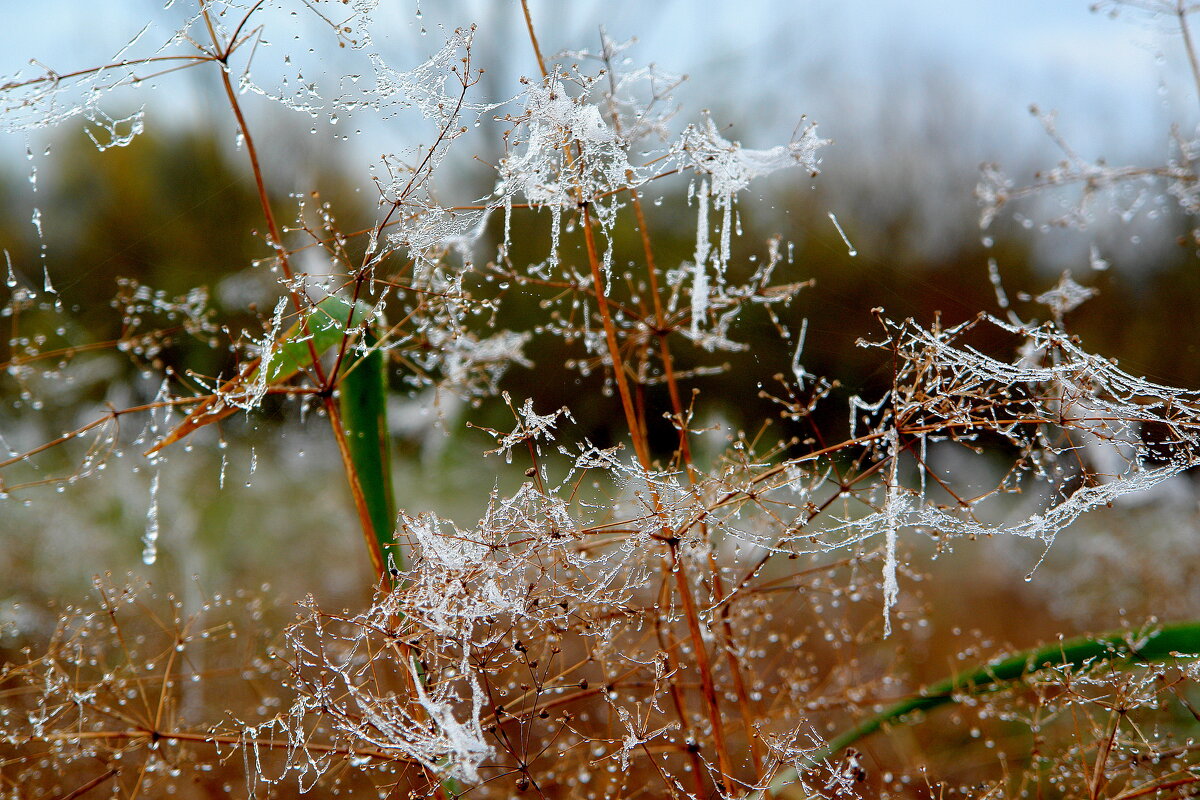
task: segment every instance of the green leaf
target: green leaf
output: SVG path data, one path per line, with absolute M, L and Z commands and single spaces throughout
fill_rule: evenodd
M 386 414 L 386 355 L 378 346 L 378 338 L 374 326 L 367 326 L 361 342 L 370 350 L 355 361 L 348 350 L 342 369 L 344 374 L 338 384 L 340 410 L 352 461 L 369 514 L 373 530 L 386 566 L 389 558 L 396 569 L 403 569 L 402 556 L 393 536 L 396 514 L 390 456 L 390 443 Z
M 361 323 L 370 316 L 371 310 L 368 305 L 360 301 L 353 306 L 345 300 L 332 294 L 318 303 L 308 315 L 306 327 L 296 323 L 284 336 L 278 348 L 272 352 L 267 369 L 268 383 L 273 385 L 287 380 L 312 363 L 312 351 L 309 346 L 310 339 L 318 355 L 341 343 L 352 320 L 356 324 Z M 355 312 L 351 318 L 352 307 Z

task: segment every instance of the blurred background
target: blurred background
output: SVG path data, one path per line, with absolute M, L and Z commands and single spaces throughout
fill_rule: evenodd
M 1197 92 L 1172 20 L 1116 6 L 1093 11 L 1085 0 L 872 1 L 599 3 L 534 0 L 531 5 L 545 53 L 599 49 L 602 29 L 617 42 L 637 37 L 627 57 L 688 77 L 676 93 L 675 131 L 709 110 L 727 138 L 761 149 L 786 141 L 808 123 L 831 140 L 818 177 L 787 171 L 755 185 L 740 199 L 741 255 L 764 252 L 771 235 L 790 243 L 789 276 L 815 282 L 794 307 L 792 324 L 808 319 L 805 369 L 841 381 L 821 423 L 837 432 L 848 395 L 877 393 L 887 385 L 888 366 L 855 342 L 877 333 L 870 309 L 882 306 L 891 317 L 960 322 L 982 311 L 999 312 L 989 258 L 1022 317 L 1050 316 L 1032 299 L 1054 286 L 1064 271 L 1100 293 L 1066 319 L 1085 346 L 1161 383 L 1200 387 L 1195 331 L 1200 323 L 1200 280 L 1190 222 L 1151 180 L 1090 208 L 1085 230 L 1053 224 L 1081 202 L 1074 185 L 1011 205 L 983 232 L 976 190 L 983 163 L 996 163 L 1021 186 L 1063 160 L 1156 166 L 1175 158 L 1173 130 L 1189 136 L 1197 121 Z M 231 325 L 255 326 L 248 302 L 271 303 L 271 284 L 244 268 L 265 255 L 254 188 L 219 84 L 207 68 L 162 75 L 104 98 L 100 116 L 57 118 L 54 111 L 7 105 L 0 151 L 0 237 L 18 285 L 41 287 L 48 273 L 63 305 L 61 323 L 79 341 L 106 341 L 120 333 L 120 318 L 107 303 L 122 276 L 177 295 L 203 284 Z M 83 592 L 94 574 L 134 572 L 200 595 L 269 583 L 288 602 L 310 592 L 329 602 L 358 603 L 367 573 L 340 471 L 324 428 L 306 429 L 279 408 L 252 420 L 231 420 L 227 448 L 209 438 L 165 464 L 159 496 L 160 557 L 152 567 L 141 563 L 151 475 L 133 459 L 59 492 L 49 487 L 6 500 L 0 520 L 0 615 L 39 615 L 37 600 Z M 1140 614 L 1176 615 L 1200 611 L 1194 494 L 1185 480 L 1171 498 L 1083 522 L 1080 535 L 1058 545 L 1030 584 L 1020 581 L 1042 555 L 1035 545 L 995 541 L 958 548 L 954 578 L 906 595 L 906 602 L 973 610 L 970 621 L 1020 645 L 1061 630 L 1103 627 Z M 431 138 L 430 127 L 368 113 L 335 121 L 295 108 L 298 84 L 320 91 L 354 69 L 360 50 L 306 46 L 321 26 L 301 19 L 255 55 L 257 89 L 291 98 L 283 104 L 249 91 L 243 100 L 264 149 L 268 182 L 279 209 L 295 208 L 290 195 L 319 190 L 347 231 L 375 221 L 373 171 L 383 153 L 408 151 Z M 194 13 L 191 4 L 108 0 L 101 11 L 73 0 L 6 7 L 0 33 L 0 73 L 28 77 L 50 69 L 62 74 L 110 60 L 141 30 L 128 53 L 148 54 Z M 498 460 L 478 457 L 491 440 L 463 426 L 453 399 L 395 408 L 398 495 L 409 510 L 433 509 L 469 525 L 484 508 L 480 486 L 513 487 L 523 479 Z M 378 11 L 374 44 L 390 62 L 411 67 L 434 53 L 453 27 L 477 24 L 473 62 L 488 69 L 477 93 L 496 103 L 519 93 L 519 78 L 538 72 L 517 3 L 492 2 L 389 3 Z M 87 411 L 154 397 L 158 381 L 115 353 L 61 386 L 43 386 L 41 408 L 12 379 L 3 384 L 0 431 L 10 452 L 21 452 L 88 420 Z M 787 369 L 793 355 L 760 320 L 738 333 L 754 346 L 721 375 L 697 380 L 719 434 L 771 412 L 750 388 Z M 604 444 L 616 404 L 595 386 L 517 366 L 502 383 L 517 399 L 536 394 L 547 408 L 570 403 L 583 434 Z M 439 172 L 437 188 L 445 202 L 469 203 L 492 192 L 502 121 L 470 130 Z M 667 266 L 691 257 L 696 211 L 686 206 L 686 183 L 650 186 L 658 257 Z M 162 356 L 211 375 L 223 368 L 218 352 L 197 346 Z M 126 146 L 97 149 L 135 124 L 146 129 Z M 1058 142 L 1029 109 L 1056 113 Z M 484 407 L 475 418 L 504 427 L 504 412 Z M 51 457 L 37 468 L 49 476 L 66 468 Z M 833 213 L 853 246 L 853 255 L 828 215 Z M 1151 596 L 1144 591 L 1148 574 L 1163 588 Z M 537 363 L 556 363 L 548 349 L 535 352 Z

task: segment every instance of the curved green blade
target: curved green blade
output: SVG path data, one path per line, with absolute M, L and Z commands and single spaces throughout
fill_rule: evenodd
M 352 461 L 369 514 L 385 567 L 404 568 L 402 556 L 393 538 L 396 514 L 390 456 L 390 445 L 386 412 L 386 354 L 378 346 L 378 336 L 375 325 L 366 325 L 361 342 L 370 350 L 353 361 L 348 350 L 338 385 L 340 410 Z
M 981 694 L 1004 684 L 1016 682 L 1046 667 L 1080 668 L 1095 663 L 1133 661 L 1149 662 L 1167 660 L 1176 656 L 1186 657 L 1200 655 L 1200 622 L 1186 622 L 1162 627 L 1141 637 L 1124 631 L 1094 637 L 1083 637 L 1017 653 L 982 666 L 973 671 L 954 676 L 929 686 L 919 695 L 904 699 L 830 740 L 827 746 L 809 757 L 809 762 L 815 765 L 835 755 L 844 748 L 913 712 L 927 710 L 954 702 L 956 696 Z M 768 790 L 772 796 L 781 796 L 797 778 L 796 768 L 789 768 L 774 778 Z

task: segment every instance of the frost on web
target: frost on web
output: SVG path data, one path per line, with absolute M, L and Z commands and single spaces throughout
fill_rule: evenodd
M 520 195 L 536 205 L 561 206 L 574 204 L 579 196 L 590 200 L 612 188 L 625 185 L 630 166 L 621 140 L 603 117 L 600 108 L 586 100 L 586 90 L 592 79 L 581 81 L 583 89 L 574 91 L 555 71 L 543 83 L 530 83 L 524 96 L 524 112 L 512 120 L 514 127 L 507 136 L 512 148 L 501 165 L 499 195 Z M 563 146 L 564 142 L 574 147 L 575 153 Z
M 735 196 L 757 179 L 786 168 L 799 167 L 813 175 L 817 174 L 819 163 L 818 151 L 830 141 L 817 137 L 815 125 L 807 127 L 792 142 L 762 150 L 750 149 L 723 137 L 711 117 L 706 116 L 702 123 L 688 127 L 674 147 L 675 160 L 684 168 L 706 176 L 707 193 L 699 199 L 705 205 L 711 197 L 714 208 L 723 212 L 717 256 L 718 276 L 723 277 L 730 258 L 733 227 L 733 206 Z
M 980 205 L 980 228 L 987 231 L 1005 211 L 1025 229 L 1035 229 L 1035 219 L 1047 219 L 1036 226 L 1043 233 L 1062 228 L 1102 231 L 1138 226 L 1142 229 L 1130 238 L 1131 243 L 1175 238 L 1172 222 L 1176 210 L 1189 219 L 1200 215 L 1200 175 L 1196 167 L 1200 153 L 1200 139 L 1194 131 L 1188 136 L 1185 126 L 1175 125 L 1162 133 L 1167 146 L 1161 162 L 1153 164 L 1116 164 L 1083 156 L 1059 130 L 1056 113 L 1043 111 L 1034 105 L 1030 110 L 1061 157 L 1052 167 L 1038 170 L 1028 181 L 1018 181 L 995 164 L 984 164 L 975 193 Z M 1183 19 L 1172 4 L 1170 12 L 1162 15 L 1177 26 Z M 1200 243 L 1200 228 L 1194 220 L 1190 223 L 1192 240 Z M 1107 264 L 1093 255 L 1090 261 L 1095 269 L 1105 269 Z M 1141 4 L 1119 2 L 1108 4 L 1133 6 Z
M 564 72 L 557 65 L 543 81 L 529 83 L 521 100 L 525 106 L 519 114 L 508 119 L 512 126 L 505 136 L 507 152 L 500 164 L 496 196 L 507 210 L 516 199 L 522 199 L 535 206 L 548 208 L 551 214 L 550 269 L 557 266 L 563 211 L 590 203 L 605 229 L 612 226 L 612 208 L 604 198 L 621 187 L 640 185 L 641 178 L 628 159 L 625 141 L 603 116 L 601 108 L 588 98 L 596 79 L 576 74 L 572 82 L 563 78 Z
M 1080 284 L 1073 279 L 1069 270 L 1063 272 L 1058 283 L 1051 289 L 1037 296 L 1036 301 L 1049 307 L 1055 319 L 1061 324 L 1063 316 L 1099 293 L 1094 287 L 1087 287 Z
M 0 85 L 0 133 L 25 133 L 62 124 L 70 120 L 82 118 L 89 136 L 100 149 L 129 144 L 135 136 L 144 130 L 142 110 L 123 117 L 110 116 L 104 109 L 110 96 L 122 89 L 137 87 L 155 57 L 154 45 L 148 43 L 155 26 L 151 23 L 146 25 L 115 52 L 104 66 L 77 72 L 74 67 L 59 69 L 33 60 L 25 70 L 5 77 Z
M 820 161 L 818 151 L 830 141 L 817 137 L 815 125 L 807 127 L 792 142 L 762 150 L 757 150 L 743 147 L 740 142 L 731 141 L 722 136 L 712 118 L 706 116 L 702 124 L 689 126 L 675 147 L 678 161 L 695 172 L 708 174 L 716 208 L 723 209 L 734 195 L 747 188 L 754 180 L 785 168 L 798 167 L 813 175 L 817 174 Z
M 527 398 L 518 412 L 512 405 L 511 399 L 507 392 L 503 392 L 502 397 L 516 418 L 516 424 L 512 432 L 506 433 L 488 428 L 480 428 L 492 436 L 498 441 L 498 447 L 486 453 L 489 455 L 502 454 L 507 462 L 511 464 L 513 449 L 525 445 L 538 449 L 541 441 L 552 442 L 554 438 L 554 432 L 560 418 L 572 419 L 568 408 L 562 407 L 549 414 L 539 414 L 533 410 L 533 398 Z
M 1024 328 L 986 315 L 952 328 L 924 328 L 912 322 L 886 322 L 887 337 L 873 344 L 895 353 L 896 367 L 893 389 L 877 402 L 851 404 L 858 435 L 892 476 L 879 489 L 879 504 L 866 515 L 843 519 L 823 532 L 824 547 L 843 547 L 886 533 L 885 598 L 889 606 L 895 599 L 895 534 L 905 528 L 938 537 L 1007 534 L 1036 539 L 1049 546 L 1058 534 L 1090 509 L 1113 503 L 1125 495 L 1148 490 L 1200 462 L 1200 393 L 1160 385 L 1128 374 L 1107 359 L 1088 353 L 1053 323 Z M 960 488 L 953 472 L 939 466 L 939 453 L 952 446 L 1001 455 L 1009 462 L 995 488 L 979 493 Z M 1017 355 L 1008 362 L 986 354 L 969 343 L 982 327 L 1008 335 Z
M 472 243 L 482 237 L 490 209 L 448 209 L 435 198 L 431 180 L 456 140 L 498 105 L 478 102 L 470 94 L 483 72 L 472 64 L 472 44 L 475 31 L 472 27 L 456 29 L 436 53 L 409 71 L 401 71 L 389 65 L 378 52 L 370 54 L 370 74 L 343 76 L 340 92 L 333 104 L 340 113 L 370 112 L 377 119 L 394 120 L 405 110 L 415 109 L 429 126 L 426 143 L 407 151 L 385 154 L 375 178 L 385 210 L 384 219 L 389 225 L 386 242 L 391 249 L 404 249 L 419 261 L 423 271 L 434 269 L 447 249 L 461 252 L 465 266 L 470 266 Z
M 809 126 L 795 139 L 787 144 L 763 150 L 750 149 L 723 137 L 710 117 L 706 116 L 702 124 L 689 126 L 671 149 L 672 160 L 682 168 L 702 176 L 698 186 L 694 182 L 689 189 L 689 205 L 694 199 L 698 206 L 696 245 L 692 264 L 678 274 L 682 277 L 691 272 L 689 337 L 706 350 L 737 349 L 729 340 L 727 333 L 747 290 L 727 287 L 727 273 L 732 255 L 732 240 L 735 233 L 740 234 L 740 222 L 735 220 L 736 196 L 755 180 L 783 169 L 799 167 L 814 175 L 818 172 L 819 161 L 818 150 L 829 142 L 817 137 L 815 126 Z M 752 280 L 760 303 L 771 295 L 766 289 L 770 272 L 779 261 L 777 243 L 773 248 L 770 267 L 765 274 L 760 270 Z M 709 206 L 721 212 L 716 248 L 712 248 L 709 215 Z M 786 301 L 782 293 L 776 293 L 771 302 Z
M 473 397 L 492 396 L 497 391 L 500 380 L 513 364 L 532 369 L 533 365 L 522 350 L 532 337 L 528 332 L 499 331 L 485 338 L 471 331 L 455 336 L 431 327 L 430 341 L 434 349 L 437 365 L 444 378 L 443 387 L 452 388 L 464 396 Z
M 502 376 L 514 365 L 532 366 L 524 350 L 532 337 L 528 332 L 479 327 L 474 317 L 482 312 L 492 313 L 495 307 L 487 302 L 473 299 L 464 286 L 465 271 L 442 258 L 417 267 L 413 282 L 419 291 L 401 299 L 412 303 L 406 309 L 410 329 L 404 335 L 396 334 L 390 346 L 405 348 L 407 357 L 416 368 L 406 379 L 414 387 L 432 386 L 473 402 L 495 394 Z
M 595 52 L 586 49 L 567 51 L 559 57 L 564 60 L 599 63 L 603 68 L 602 78 L 594 86 L 603 95 L 596 103 L 605 109 L 605 114 L 621 137 L 630 145 L 647 140 L 666 143 L 671 137 L 670 123 L 680 110 L 673 98 L 673 93 L 687 77 L 665 71 L 655 64 L 637 65 L 626 53 L 636 44 L 636 38 L 620 42 L 613 41 L 602 27 L 600 32 L 601 48 Z
M 206 27 L 211 23 L 219 41 L 238 50 L 244 48 L 252 56 L 246 64 L 231 63 L 231 78 L 240 91 L 254 93 L 315 119 L 323 115 L 336 125 L 338 120 L 336 103 L 331 98 L 337 94 L 337 79 L 332 76 L 371 51 L 374 16 L 379 0 L 306 0 L 298 12 L 296 3 L 283 0 L 256 3 L 245 0 L 225 0 L 211 3 L 208 21 L 198 14 L 180 34 L 180 40 L 201 44 L 211 40 Z M 322 64 L 309 56 L 319 49 L 342 56 L 335 73 L 328 72 Z
M 506 769 L 496 740 L 489 735 L 495 723 L 519 718 L 527 725 L 549 717 L 524 711 L 530 704 L 520 701 L 539 657 L 530 653 L 555 654 L 556 633 L 580 626 L 597 654 L 609 651 L 612 637 L 623 634 L 631 598 L 644 587 L 653 554 L 630 547 L 590 554 L 581 546 L 581 530 L 605 518 L 609 509 L 595 507 L 593 519 L 557 496 L 558 489 L 543 491 L 529 481 L 508 497 L 494 492 L 479 524 L 466 528 L 432 514 L 400 515 L 397 538 L 408 545 L 412 564 L 396 576 L 396 590 L 377 596 L 371 608 L 359 614 L 330 614 L 309 603 L 301 621 L 288 631 L 288 647 L 297 695 L 290 708 L 275 719 L 246 729 L 252 740 L 287 738 L 290 742 L 287 769 L 306 789 L 341 761 L 326 754 L 332 750 L 363 754 L 351 765 L 387 776 L 405 764 L 418 766 L 435 779 L 473 786 Z M 675 727 L 661 724 L 647 732 L 631 722 L 630 735 L 648 741 Z
M 1047 205 L 1055 216 L 1041 228 L 1045 230 L 1055 227 L 1089 228 L 1101 214 L 1109 214 L 1127 224 L 1142 212 L 1152 208 L 1156 187 L 1164 180 L 1171 194 L 1195 182 L 1195 172 L 1189 164 L 1175 163 L 1157 169 L 1132 165 L 1113 166 L 1102 160 L 1092 161 L 1082 156 L 1059 131 L 1055 112 L 1044 112 L 1034 105 L 1031 111 L 1043 128 L 1047 137 L 1061 153 L 1062 159 L 1051 168 L 1039 171 L 1032 182 L 1021 186 L 994 164 L 985 164 L 976 192 L 981 206 L 981 228 L 988 229 L 1004 206 L 1023 200 L 1055 200 L 1053 205 Z M 1019 213 L 1017 217 L 1025 228 L 1033 227 L 1033 218 Z
M 770 258 L 756 264 L 749 279 L 736 285 L 727 278 L 733 237 L 742 233 L 733 208 L 736 195 L 757 178 L 796 165 L 815 173 L 821 141 L 810 126 L 789 144 L 763 150 L 748 149 L 721 136 L 710 119 L 672 138 L 667 127 L 675 112 L 670 95 L 681 79 L 650 67 L 635 67 L 624 53 L 629 44 L 616 44 L 602 34 L 600 51 L 573 51 L 558 57 L 577 61 L 569 67 L 555 66 L 542 81 L 530 81 L 518 102 L 521 110 L 504 118 L 511 126 L 504 135 L 506 145 L 491 206 L 504 213 L 504 236 L 493 272 L 502 290 L 515 283 L 540 292 L 539 284 L 547 280 L 571 289 L 546 302 L 553 312 L 538 330 L 582 343 L 589 356 L 569 363 L 587 375 L 598 365 L 612 368 L 605 323 L 592 300 L 598 292 L 615 293 L 613 266 L 618 219 L 653 189 L 652 182 L 679 171 L 696 176 L 687 195 L 700 206 L 694 260 L 665 269 L 664 314 L 678 314 L 682 324 L 671 326 L 707 352 L 744 350 L 731 332 L 747 307 L 760 306 L 780 332 L 787 330 L 779 315 L 805 284 L 779 284 L 774 277 L 781 260 L 778 241 L 770 241 Z M 550 211 L 550 247 L 546 260 L 520 269 L 508 265 L 513 213 L 518 204 Z M 610 318 L 618 336 L 637 343 L 653 343 L 652 325 L 621 309 Z M 560 247 L 564 236 L 577 233 L 582 222 L 587 248 L 587 266 L 560 262 Z M 723 211 L 716 248 L 710 242 L 709 207 Z M 704 365 L 688 375 L 711 374 L 723 367 Z M 650 369 L 638 378 L 650 384 L 662 379 Z M 598 75 L 585 71 L 598 64 Z
M 351 752 L 371 752 L 383 755 L 390 765 L 363 759 L 358 766 L 392 770 L 395 763 L 411 762 L 432 774 L 472 782 L 478 779 L 477 769 L 492 751 L 484 736 L 481 714 L 486 698 L 478 681 L 465 670 L 463 678 L 426 685 L 423 671 L 404 639 L 393 635 L 402 611 L 394 599 L 386 598 L 359 615 L 330 617 L 310 605 L 307 619 L 289 630 L 288 640 L 293 656 L 293 672 L 298 693 L 291 708 L 278 718 L 248 730 L 258 738 L 283 735 L 291 738 L 291 752 L 286 771 L 294 774 L 303 789 L 309 788 L 338 761 L 309 748 L 315 728 L 323 729 Z
M 436 53 L 410 70 L 399 70 L 392 66 L 377 51 L 369 54 L 370 80 L 363 80 L 365 76 L 355 74 L 341 77 L 341 91 L 334 101 L 335 107 L 347 112 L 369 111 L 386 120 L 394 120 L 404 110 L 416 108 L 426 120 L 434 123 L 440 128 L 461 118 L 476 118 L 494 109 L 496 104 L 480 104 L 460 92 L 475 33 L 474 28 L 459 28 L 451 34 Z

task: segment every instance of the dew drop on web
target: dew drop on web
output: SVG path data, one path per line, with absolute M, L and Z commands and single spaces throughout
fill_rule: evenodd
M 147 513 L 145 531 L 143 537 L 143 543 L 142 562 L 147 565 L 153 565 L 157 558 L 157 542 L 159 534 L 158 497 L 160 474 L 157 469 L 151 479 L 150 490 L 150 498 Z

